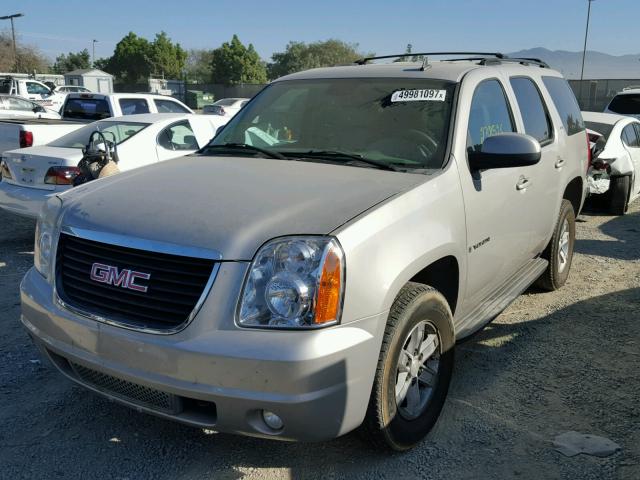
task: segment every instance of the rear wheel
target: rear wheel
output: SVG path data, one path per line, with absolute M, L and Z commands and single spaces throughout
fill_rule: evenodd
M 444 297 L 433 288 L 418 283 L 408 283 L 400 292 L 391 309 L 386 329 L 366 418 L 361 432 L 375 445 L 399 451 L 407 450 L 417 444 L 433 427 L 445 401 L 452 373 L 454 357 L 454 337 L 451 311 Z
M 560 211 L 553 235 L 548 246 L 543 253 L 542 257 L 548 260 L 549 264 L 546 270 L 536 281 L 536 285 L 543 289 L 551 291 L 558 289 L 564 285 L 568 277 L 572 261 L 575 239 L 575 216 L 572 204 L 567 199 L 562 200 Z
M 627 209 L 627 202 L 629 197 L 630 185 L 630 176 L 619 176 L 610 178 L 610 186 L 609 191 L 610 197 L 609 210 L 614 215 L 624 215 Z

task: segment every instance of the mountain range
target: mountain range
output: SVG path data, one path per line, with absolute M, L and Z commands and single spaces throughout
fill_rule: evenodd
M 640 54 L 616 56 L 596 51 L 587 50 L 585 60 L 584 79 L 640 79 Z M 579 79 L 582 59 L 582 52 L 574 52 L 558 50 L 554 51 L 539 47 L 506 54 L 513 57 L 525 57 L 541 59 L 553 68 L 559 70 L 568 79 Z

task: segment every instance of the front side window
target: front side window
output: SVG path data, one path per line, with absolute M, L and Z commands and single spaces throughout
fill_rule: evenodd
M 119 100 L 119 104 L 123 115 L 142 114 L 149 113 L 149 107 L 146 100 L 142 98 L 123 98 Z
M 477 86 L 472 100 L 468 128 L 468 148 L 474 151 L 481 151 L 482 144 L 486 138 L 502 133 L 515 132 L 515 129 L 509 105 L 503 88 L 498 80 L 485 80 Z
M 530 135 L 535 138 L 542 144 L 549 142 L 552 138 L 552 134 L 551 121 L 546 107 L 538 89 L 531 78 L 519 77 L 515 78 L 511 78 L 510 82 L 515 94 L 524 124 L 526 134 Z
M 33 94 L 46 95 L 50 94 L 50 90 L 46 87 L 37 83 L 31 82 L 26 82 L 26 87 L 28 94 Z
M 197 150 L 199 147 L 193 131 L 187 120 L 170 126 L 164 129 L 158 136 L 158 144 L 162 147 L 168 150 Z
M 585 130 L 584 124 L 578 103 L 573 92 L 565 79 L 558 77 L 543 76 L 543 82 L 549 93 L 557 110 L 568 136 L 570 136 Z
M 159 113 L 191 113 L 185 108 L 176 102 L 170 100 L 154 99 L 154 102 Z
M 103 132 L 107 140 L 113 142 L 118 145 L 131 138 L 148 126 L 149 124 L 145 123 L 114 121 L 103 121 L 90 124 L 72 132 L 50 143 L 49 146 L 68 148 L 84 148 L 88 142 L 91 134 L 97 130 Z
M 239 143 L 274 151 L 289 157 L 308 160 L 324 155 L 321 161 L 332 161 L 330 156 L 342 153 L 401 169 L 440 169 L 444 163 L 455 83 L 442 80 L 407 78 L 359 78 L 353 79 L 329 78 L 325 79 L 295 80 L 275 82 L 265 89 L 250 103 L 241 110 L 211 143 L 216 146 L 232 143 Z M 347 162 L 345 156 L 334 161 Z

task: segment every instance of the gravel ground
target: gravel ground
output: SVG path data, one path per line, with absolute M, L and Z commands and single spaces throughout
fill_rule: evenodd
M 640 201 L 623 217 L 611 217 L 596 213 L 583 213 L 577 226 L 578 238 L 572 273 L 566 287 L 555 293 L 528 292 L 479 334 L 459 346 L 456 369 L 447 404 L 435 429 L 419 447 L 406 454 L 384 455 L 371 451 L 355 433 L 324 444 L 287 444 L 202 431 L 132 411 L 74 386 L 43 362 L 20 325 L 18 287 L 20 279 L 32 263 L 33 223 L 0 213 L 0 323 L 4 332 L 0 337 L 0 479 L 100 478 L 104 479 L 371 478 L 477 479 L 481 478 L 564 479 L 640 479 L 640 227 Z M 552 448 L 553 437 L 568 430 L 605 436 L 621 445 L 623 450 L 605 459 L 587 456 L 565 457 Z

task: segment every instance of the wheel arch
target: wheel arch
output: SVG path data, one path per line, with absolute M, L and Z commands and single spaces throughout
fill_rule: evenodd
M 583 201 L 583 181 L 581 177 L 576 177 L 571 180 L 565 189 L 562 198 L 568 200 L 572 204 L 575 216 L 577 217 L 581 210 Z
M 459 263 L 456 257 L 452 255 L 448 255 L 433 261 L 413 275 L 408 281 L 422 284 L 430 286 L 439 291 L 446 299 L 453 315 L 455 313 L 459 298 L 460 282 L 460 268 Z

